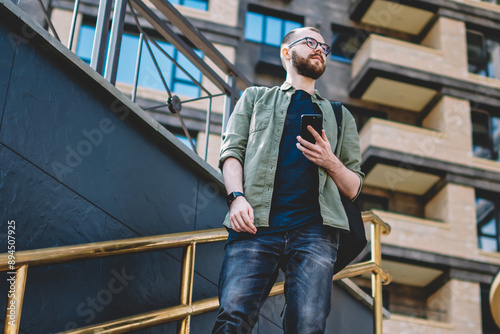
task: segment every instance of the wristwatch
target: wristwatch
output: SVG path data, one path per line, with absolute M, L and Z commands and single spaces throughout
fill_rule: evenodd
M 228 195 L 227 196 L 227 205 L 230 206 L 232 202 L 236 199 L 236 197 L 240 196 L 244 196 L 245 195 L 241 192 L 232 192 Z

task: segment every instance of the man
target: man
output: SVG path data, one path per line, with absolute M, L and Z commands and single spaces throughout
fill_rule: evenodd
M 317 29 L 308 27 L 294 30 L 285 36 L 281 45 L 280 57 L 287 73 L 286 82 L 278 88 L 252 87 L 245 90 L 234 109 L 223 137 L 220 160 L 230 208 L 224 224 L 230 230 L 220 277 L 219 296 L 220 306 L 213 333 L 250 333 L 258 318 L 258 312 L 265 301 L 281 269 L 285 274 L 285 291 L 286 305 L 283 321 L 284 333 L 323 333 L 331 305 L 332 280 L 338 245 L 339 231 L 349 229 L 340 194 L 353 200 L 360 192 L 364 175 L 360 170 L 359 136 L 352 116 L 344 107 L 339 159 L 333 153 L 337 143 L 337 127 L 334 113 L 329 101 L 321 97 L 315 89 L 315 81 L 324 73 L 326 58 L 330 49 Z M 315 137 L 315 144 L 300 138 L 300 123 L 302 114 L 323 114 L 323 130 L 320 135 L 310 125 L 308 129 Z

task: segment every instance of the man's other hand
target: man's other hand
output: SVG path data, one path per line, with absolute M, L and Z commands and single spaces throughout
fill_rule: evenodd
M 243 196 L 237 196 L 231 204 L 229 212 L 230 212 L 230 221 L 232 229 L 237 232 L 246 232 L 254 234 L 258 231 L 254 224 L 254 218 L 253 209 L 251 206 Z

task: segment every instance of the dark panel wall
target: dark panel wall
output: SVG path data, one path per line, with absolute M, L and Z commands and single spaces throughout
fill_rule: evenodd
M 0 209 L 2 220 L 0 224 L 0 252 L 6 252 L 7 220 L 16 220 L 16 250 L 24 250 L 220 227 L 227 209 L 217 173 L 207 165 L 184 153 L 175 140 L 162 134 L 148 118 L 125 106 L 119 93 L 109 91 L 88 74 L 92 71 L 77 59 L 69 60 L 46 41 L 2 7 L 0 15 Z M 50 333 L 97 323 L 178 304 L 181 249 L 171 250 L 29 269 L 26 295 L 23 310 L 21 328 L 24 333 Z M 194 300 L 216 296 L 218 276 L 223 250 L 223 243 L 201 246 L 196 268 L 196 282 Z M 142 331 L 146 333 L 175 332 L 175 323 Z M 0 305 L 5 305 L 7 293 L 5 273 L 0 281 Z M 199 320 L 198 327 L 210 327 L 215 315 L 209 314 Z

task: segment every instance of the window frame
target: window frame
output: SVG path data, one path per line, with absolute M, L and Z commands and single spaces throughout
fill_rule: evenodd
M 183 74 L 183 72 L 172 61 L 168 60 L 170 63 L 170 74 L 167 78 L 164 72 L 162 73 L 167 81 L 169 89 L 175 94 L 197 98 L 201 96 L 201 91 L 200 87 L 190 80 L 178 76 L 178 73 Z M 179 62 L 179 57 L 184 55 L 177 50 L 174 46 L 160 37 L 154 36 L 155 41 L 172 47 L 172 54 L 164 49 L 178 64 Z M 196 95 L 187 95 L 175 90 L 176 84 L 188 85 L 197 91 Z M 137 45 L 133 51 L 134 60 L 137 54 L 139 35 L 137 31 L 124 29 L 123 36 L 131 37 L 137 40 Z M 151 56 L 147 50 L 146 46 L 143 43 L 142 50 L 140 70 L 142 70 L 145 55 L 151 59 Z M 82 28 L 91 28 L 95 33 L 95 22 L 87 21 L 84 20 L 80 27 L 80 32 Z M 90 60 L 87 62 L 87 58 L 82 58 L 79 54 L 80 43 L 81 39 L 79 37 L 77 44 L 77 50 L 76 55 L 81 59 L 89 64 Z M 196 74 L 190 73 L 196 80 L 199 76 L 199 84 L 203 78 L 201 70 Z M 154 90 L 160 90 L 153 87 L 141 85 L 139 80 L 138 86 Z M 121 48 L 118 60 L 117 79 L 118 77 L 118 71 L 120 63 L 120 55 L 124 48 Z M 203 57 L 203 53 L 199 50 L 192 48 L 201 57 Z M 156 50 L 161 53 L 155 46 L 151 46 L 154 54 Z M 132 82 L 116 80 L 120 82 L 128 84 L 134 84 Z M 158 74 L 155 68 L 155 74 Z M 139 71 L 139 77 L 141 75 Z
M 288 32 L 285 28 L 287 23 L 293 23 L 298 25 L 297 29 L 298 27 L 304 27 L 304 17 L 284 12 L 278 11 L 263 7 L 251 4 L 249 4 L 244 16 L 245 24 L 244 22 L 243 36 L 245 41 L 279 48 L 282 40 Z M 247 30 L 247 20 L 249 14 L 256 14 L 262 16 L 262 24 L 261 28 L 262 30 L 260 40 L 248 39 L 246 32 Z M 277 44 L 273 44 L 266 42 L 266 35 L 268 22 L 268 18 L 280 20 L 280 36 L 279 40 Z
M 179 5 L 203 11 L 208 11 L 209 9 L 209 0 L 175 0 L 173 1 L 178 1 L 178 3 L 170 2 L 174 5 Z M 206 9 L 202 9 L 195 7 L 187 5 L 185 3 L 189 1 L 198 2 L 202 3 L 206 3 Z
M 473 146 L 473 154 L 475 157 L 487 159 L 491 160 L 496 161 L 500 158 L 500 148 L 498 143 L 495 143 L 500 140 L 494 136 L 500 136 L 500 131 L 497 130 L 498 133 L 494 133 L 493 128 L 493 124 L 492 118 L 499 118 L 490 112 L 482 109 L 476 108 L 472 108 L 471 111 L 472 138 Z M 486 119 L 486 124 L 482 123 L 483 127 L 486 127 L 486 134 L 478 133 L 474 131 L 474 124 L 480 124 L 480 118 L 483 117 Z M 477 155 L 475 151 L 477 147 L 481 147 L 489 153 L 489 157 L 485 157 L 480 155 Z
M 331 30 L 333 38 L 331 45 L 332 50 L 330 55 L 330 59 L 336 61 L 344 63 L 351 64 L 352 60 L 356 55 L 359 50 L 371 33 L 371 32 L 365 30 L 357 29 L 332 23 L 331 26 Z M 336 42 L 340 39 L 348 35 L 355 36 L 361 36 L 362 42 L 356 45 L 357 49 L 356 52 L 352 53 L 352 58 L 345 56 L 341 56 L 335 53 L 335 50 L 342 48 L 340 47 L 335 47 Z
M 499 56 L 500 40 L 497 30 L 484 30 L 479 26 L 471 26 L 466 28 L 467 57 L 468 67 L 468 72 L 478 75 L 495 79 L 500 79 L 500 66 L 495 66 L 500 61 Z M 471 62 L 471 47 L 470 38 L 474 35 L 481 39 L 481 56 L 482 60 L 477 62 Z M 491 45 L 496 45 L 497 48 L 491 49 Z M 471 67 L 477 67 L 477 70 L 471 70 Z M 492 51 L 496 49 L 496 53 Z
M 496 245 L 496 250 L 493 252 L 500 252 L 500 200 L 494 200 L 492 196 L 484 196 L 480 194 L 476 194 L 476 217 L 477 239 L 477 245 L 479 249 L 486 251 L 491 251 L 483 247 L 481 238 L 495 239 Z M 482 217 L 478 217 L 478 208 L 477 204 L 478 200 L 484 200 L 488 201 L 493 204 L 493 208 L 485 213 Z M 493 234 L 483 232 L 482 229 L 486 224 L 490 223 L 491 219 L 495 220 L 494 221 L 496 232 Z

